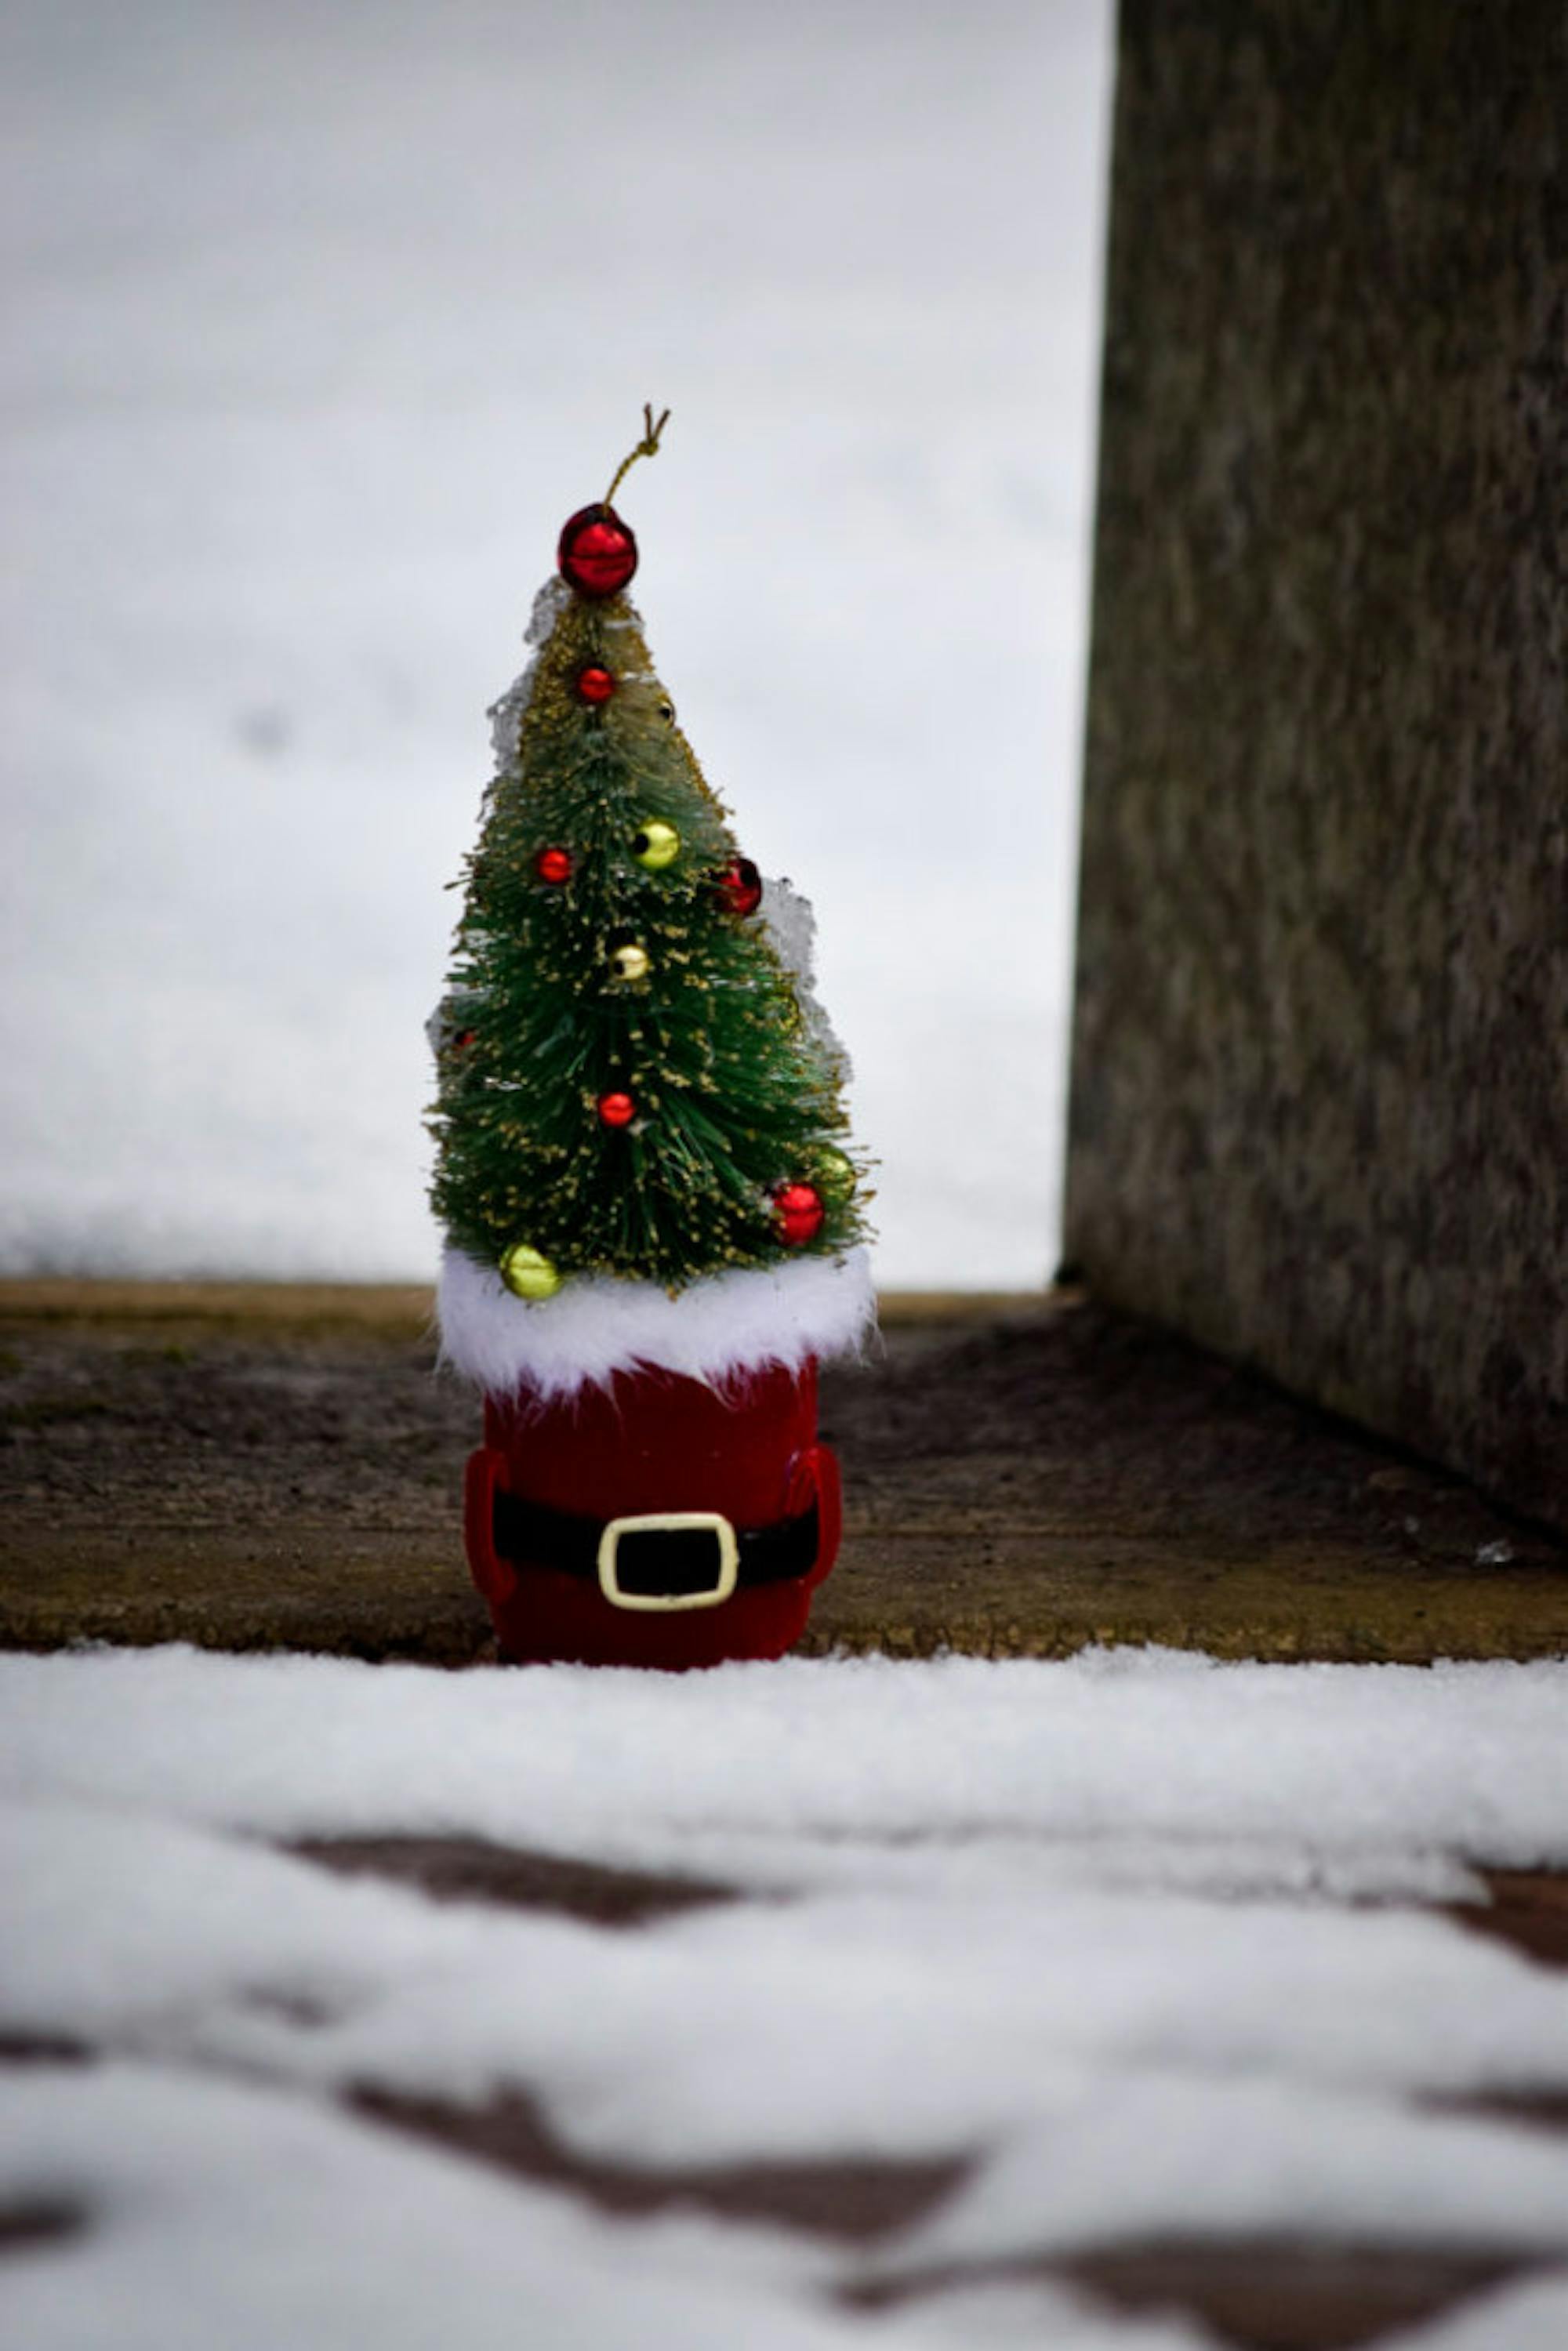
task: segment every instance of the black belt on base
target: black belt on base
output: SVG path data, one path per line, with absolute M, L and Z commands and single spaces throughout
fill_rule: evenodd
M 606 1598 L 623 1608 L 652 1610 L 693 1608 L 718 1604 L 736 1589 L 803 1577 L 816 1562 L 820 1540 L 818 1507 L 768 1527 L 738 1529 L 716 1511 L 653 1513 L 605 1520 L 560 1511 L 497 1488 L 494 1495 L 494 1542 L 497 1556 L 511 1562 L 550 1568 L 598 1583 Z

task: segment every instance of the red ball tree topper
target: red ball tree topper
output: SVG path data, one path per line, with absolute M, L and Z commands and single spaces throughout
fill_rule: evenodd
M 562 528 L 558 546 L 558 569 L 572 588 L 582 596 L 594 601 L 616 595 L 629 584 L 637 569 L 638 552 L 634 535 L 614 509 L 613 499 L 622 479 L 638 458 L 656 455 L 661 434 L 669 414 L 667 408 L 655 423 L 651 406 L 644 406 L 644 435 L 619 467 L 603 501 L 576 510 Z M 603 698 L 594 695 L 584 695 L 589 701 Z
M 608 504 L 597 504 L 578 510 L 563 527 L 558 548 L 558 566 L 562 575 L 580 594 L 595 599 L 612 596 L 628 585 L 637 568 L 638 557 L 635 537 Z

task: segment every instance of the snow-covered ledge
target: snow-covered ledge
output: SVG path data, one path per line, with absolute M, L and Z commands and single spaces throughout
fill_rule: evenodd
M 493 1395 L 536 1395 L 542 1402 L 567 1397 L 588 1384 L 607 1384 L 616 1371 L 663 1369 L 720 1387 L 771 1364 L 798 1370 L 806 1360 L 858 1352 L 874 1324 L 875 1304 L 868 1252 L 861 1247 L 841 1258 L 806 1257 L 770 1268 L 733 1270 L 700 1280 L 673 1295 L 654 1283 L 599 1275 L 572 1280 L 547 1301 L 524 1301 L 507 1290 L 497 1272 L 449 1244 L 444 1251 L 436 1300 L 442 1358 Z

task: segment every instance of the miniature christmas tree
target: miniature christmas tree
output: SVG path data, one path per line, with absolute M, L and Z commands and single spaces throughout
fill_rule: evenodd
M 766 884 L 741 852 L 658 679 L 626 587 L 638 563 L 635 540 L 612 503 L 629 465 L 656 452 L 664 423 L 646 411 L 644 435 L 601 503 L 571 516 L 528 632 L 535 659 L 492 714 L 498 766 L 468 872 L 454 967 L 434 1030 L 440 1083 L 433 1203 L 448 1236 L 439 1303 L 445 1353 L 486 1390 L 491 1462 L 486 1490 L 515 1499 L 540 1479 L 540 1414 L 565 1405 L 575 1437 L 598 1409 L 612 1414 L 579 1470 L 596 1495 L 575 1495 L 563 1510 L 586 1524 L 635 1448 L 638 1398 L 661 1417 L 664 1482 L 653 1517 L 714 1513 L 668 1423 L 672 1393 L 700 1387 L 683 1407 L 706 1427 L 715 1408 L 728 1417 L 696 1450 L 739 1458 L 768 1423 L 793 1430 L 793 1451 L 775 1468 L 789 1486 L 795 1455 L 814 1448 L 815 1358 L 857 1341 L 871 1314 L 858 1167 L 845 1147 L 842 1057 L 810 988 L 810 913 L 786 884 Z M 601 1594 L 635 1614 L 716 1605 L 714 1581 L 637 1597 L 595 1551 Z M 602 1650 L 584 1635 L 511 1644 L 521 1654 L 644 1654 L 622 1627 Z M 561 1575 L 559 1530 L 533 1526 L 529 1564 Z M 470 1552 L 494 1583 L 494 1499 L 476 1538 L 470 1490 Z M 719 1643 L 716 1654 L 771 1654 L 771 1645 Z
M 599 1272 L 678 1288 L 725 1268 L 776 1264 L 798 1249 L 836 1257 L 862 1235 L 854 1167 L 843 1150 L 842 1067 L 827 1037 L 805 1019 L 793 981 L 758 914 L 762 885 L 737 846 L 653 666 L 637 615 L 621 590 L 631 559 L 605 560 L 603 509 L 569 523 L 568 538 L 595 532 L 591 564 L 563 550 L 564 576 L 545 591 L 535 624 L 540 647 L 527 689 L 503 703 L 503 761 L 469 874 L 444 1050 L 434 1204 L 455 1243 L 527 1299 L 541 1299 L 570 1276 Z

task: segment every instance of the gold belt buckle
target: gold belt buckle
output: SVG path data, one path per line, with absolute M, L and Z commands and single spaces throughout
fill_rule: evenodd
M 666 1613 L 712 1607 L 727 1601 L 737 1586 L 738 1552 L 735 1527 L 722 1513 L 697 1511 L 648 1514 L 616 1518 L 606 1523 L 600 1539 L 597 1558 L 599 1584 L 603 1596 L 614 1606 L 635 1612 Z M 704 1531 L 715 1536 L 720 1555 L 718 1578 L 713 1588 L 666 1594 L 627 1592 L 619 1582 L 618 1557 L 620 1541 L 626 1534 Z

